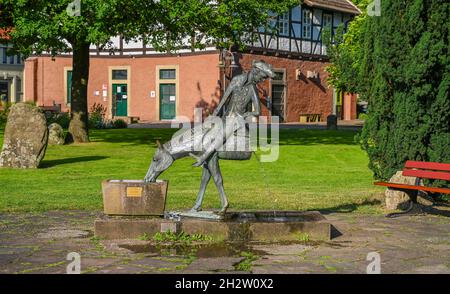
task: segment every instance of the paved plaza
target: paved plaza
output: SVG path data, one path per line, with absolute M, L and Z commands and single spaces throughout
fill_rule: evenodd
M 212 244 L 185 248 L 154 246 L 154 242 L 141 240 L 101 240 L 93 236 L 93 224 L 99 213 L 82 211 L 57 211 L 39 214 L 1 214 L 0 219 L 0 273 L 66 273 L 68 252 L 78 252 L 81 257 L 81 273 L 131 273 L 254 273 L 258 274 L 275 273 L 364 273 L 372 260 L 367 260 L 368 253 L 377 252 L 381 259 L 381 273 L 450 273 L 450 219 L 445 216 L 428 215 L 414 216 L 407 216 L 391 219 L 380 216 L 338 213 L 324 215 L 336 227 L 335 238 L 328 242 L 311 242 L 307 240 L 298 243 L 276 244 Z

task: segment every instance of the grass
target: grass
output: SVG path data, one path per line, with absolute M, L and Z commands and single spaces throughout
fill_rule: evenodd
M 300 242 L 304 242 L 305 243 L 310 241 L 310 238 L 308 233 L 301 233 L 300 235 L 299 233 L 298 239 Z
M 191 235 L 187 234 L 184 232 L 177 233 L 169 232 L 160 233 L 158 232 L 153 236 L 153 240 L 158 243 L 177 243 L 190 244 L 193 242 L 206 242 L 204 241 L 210 242 L 214 239 L 210 236 L 199 234 L 195 234 Z
M 280 156 L 278 161 L 270 163 L 259 163 L 254 155 L 249 161 L 221 161 L 224 184 L 230 203 L 230 209 L 303 210 L 312 210 L 373 213 L 381 212 L 380 199 L 383 189 L 372 185 L 372 172 L 367 168 L 368 162 L 367 156 L 353 140 L 355 133 L 347 131 L 283 130 L 280 135 Z M 116 130 L 92 130 L 90 134 L 92 142 L 88 144 L 76 144 L 65 146 L 49 146 L 40 168 L 31 170 L 0 169 L 0 212 L 9 212 L 61 210 L 77 209 L 86 210 L 102 210 L 101 181 L 107 179 L 143 179 L 156 147 L 155 140 L 167 141 L 176 130 L 170 129 L 118 129 Z M 189 157 L 178 161 L 160 177 L 169 180 L 167 205 L 168 209 L 177 209 L 190 208 L 195 201 L 200 183 L 201 169 L 191 166 L 194 160 Z M 220 204 L 217 191 L 212 181 L 207 189 L 204 208 L 219 208 Z M 3 143 L 3 130 L 0 130 L 0 143 Z

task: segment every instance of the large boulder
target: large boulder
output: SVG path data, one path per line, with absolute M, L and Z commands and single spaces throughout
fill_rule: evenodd
M 404 192 L 396 190 L 391 189 L 387 189 L 385 193 L 385 197 L 386 207 L 389 210 L 404 210 L 408 208 L 410 204 L 410 197 Z M 398 171 L 395 175 L 392 176 L 389 182 L 394 183 L 412 185 L 416 185 L 416 177 L 403 176 L 402 171 Z
M 37 168 L 45 154 L 48 138 L 48 130 L 45 116 L 39 108 L 30 104 L 24 103 L 17 103 L 12 106 L 9 113 L 5 130 L 2 152 L 0 154 L 0 167 L 27 168 Z
M 48 128 L 49 132 L 48 143 L 50 145 L 63 145 L 65 142 L 64 131 L 62 127 L 57 123 L 51 123 Z

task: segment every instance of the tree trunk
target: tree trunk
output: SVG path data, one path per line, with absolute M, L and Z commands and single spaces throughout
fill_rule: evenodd
M 66 142 L 73 142 L 80 143 L 89 142 L 88 125 L 88 109 L 87 94 L 89 75 L 89 50 L 90 44 L 86 43 L 82 43 L 78 44 L 74 42 L 72 45 L 73 51 L 72 81 L 71 88 L 72 93 L 71 104 L 71 118 L 68 133 L 66 137 Z

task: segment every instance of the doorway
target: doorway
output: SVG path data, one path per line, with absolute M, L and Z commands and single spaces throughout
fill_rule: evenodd
M 275 70 L 275 76 L 272 80 L 271 89 L 271 116 L 278 116 L 280 122 L 285 122 L 285 108 L 286 86 L 286 70 Z
M 165 84 L 160 84 L 160 90 L 159 88 L 160 98 L 160 119 L 163 120 L 170 120 L 175 119 L 176 115 L 176 84 L 170 83 L 163 83 Z
M 0 82 L 0 102 L 8 102 L 9 100 L 9 83 L 7 80 L 3 80 L 1 81 Z
M 112 84 L 113 108 L 114 108 L 113 115 L 116 116 L 124 116 L 124 117 L 128 115 L 128 99 L 127 84 Z

